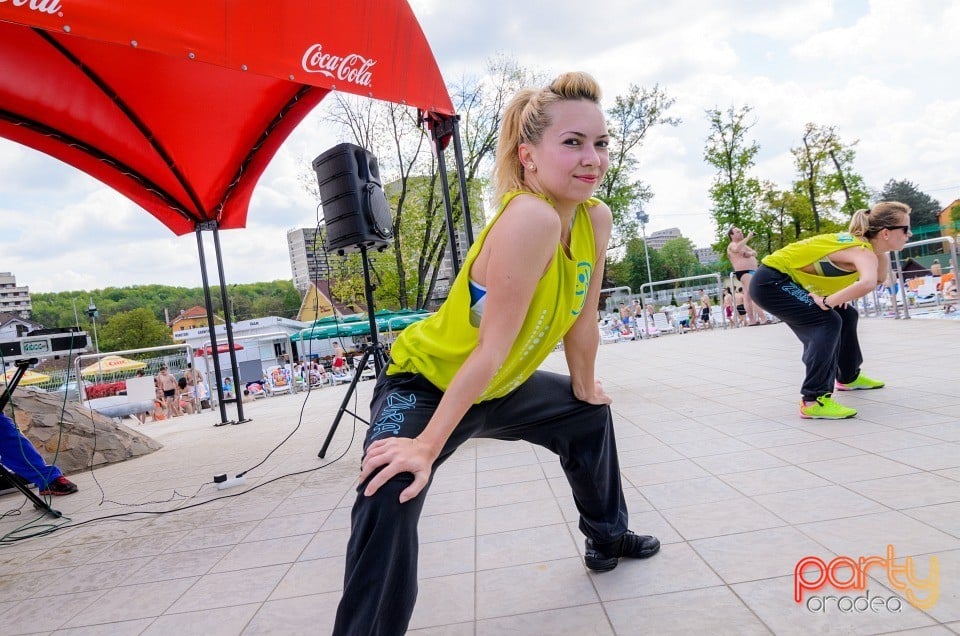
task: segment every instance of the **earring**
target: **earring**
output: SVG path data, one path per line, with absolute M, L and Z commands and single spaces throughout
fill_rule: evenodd
M 536 171 L 536 167 L 535 164 L 530 164 L 528 167 L 529 171 L 534 172 Z

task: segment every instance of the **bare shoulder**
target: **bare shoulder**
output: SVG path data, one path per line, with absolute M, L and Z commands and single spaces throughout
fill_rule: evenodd
M 534 195 L 520 194 L 507 205 L 497 223 L 515 228 L 520 227 L 533 227 L 538 226 L 542 229 L 554 226 L 559 233 L 559 218 L 554 208 L 546 201 Z
M 604 202 L 599 202 L 592 206 L 588 206 L 587 211 L 589 215 L 598 249 L 604 251 L 611 235 L 613 222 L 611 209 Z
M 876 264 L 878 259 L 877 255 L 872 250 L 859 246 L 853 246 L 844 248 L 832 253 L 830 257 L 833 262 L 855 264 Z
M 596 229 L 608 229 L 612 227 L 612 212 L 605 202 L 599 201 L 596 204 L 587 208 L 591 221 Z
M 509 203 L 491 229 L 485 242 L 484 251 L 505 249 L 511 251 L 520 250 L 526 253 L 542 251 L 546 254 L 555 247 L 560 235 L 560 219 L 553 207 L 545 201 L 533 195 L 519 195 Z

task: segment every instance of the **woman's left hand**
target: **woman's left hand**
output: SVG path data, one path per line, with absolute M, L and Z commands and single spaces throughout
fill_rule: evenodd
M 373 442 L 368 448 L 362 463 L 360 478 L 361 483 L 380 468 L 383 467 L 369 482 L 364 491 L 364 496 L 371 496 L 384 484 L 396 475 L 406 472 L 413 474 L 415 480 L 400 493 L 399 502 L 404 503 L 416 497 L 427 484 L 432 471 L 432 466 L 437 457 L 436 453 L 425 443 L 416 438 L 392 438 Z

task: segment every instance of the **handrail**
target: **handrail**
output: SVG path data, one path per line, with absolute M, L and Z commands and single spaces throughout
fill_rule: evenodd
M 904 249 L 928 244 L 941 243 L 946 243 L 949 249 L 950 260 L 952 271 L 956 274 L 960 274 L 960 270 L 958 270 L 958 257 L 956 241 L 952 236 L 942 236 L 938 237 L 911 242 L 904 245 L 902 249 L 894 253 L 896 265 L 896 269 L 897 281 L 899 286 L 904 307 L 904 319 L 910 319 L 908 298 L 906 294 L 906 286 L 904 282 L 900 253 Z M 895 319 L 900 319 L 899 310 L 896 303 L 896 295 L 891 293 L 891 300 L 893 305 L 894 315 Z M 937 305 L 939 309 L 939 296 L 937 296 Z
M 640 295 L 644 300 L 644 305 L 646 305 L 646 299 L 644 295 L 644 289 L 650 287 L 651 296 L 650 300 L 652 305 L 655 299 L 652 294 L 654 286 L 673 283 L 696 280 L 707 279 L 715 280 L 719 297 L 722 298 L 722 276 L 718 273 L 711 273 L 679 278 L 656 281 L 641 284 L 640 289 Z M 644 311 L 644 325 L 645 329 L 649 334 L 649 319 L 647 315 L 648 312 Z M 726 315 L 721 311 L 721 318 L 724 329 L 726 326 Z M 696 316 L 692 316 L 690 320 L 695 320 Z
M 76 357 L 74 362 L 78 392 L 78 399 L 80 403 L 87 401 L 85 390 L 83 386 L 81 373 L 83 360 L 97 359 L 98 363 L 98 369 L 97 378 L 101 377 L 103 373 L 99 365 L 99 361 L 108 356 L 128 356 L 132 354 L 148 353 L 166 350 L 172 350 L 177 351 L 183 348 L 185 356 L 188 361 L 192 361 L 192 347 L 187 344 L 173 344 L 125 350 L 120 351 L 92 353 L 93 354 L 83 354 Z

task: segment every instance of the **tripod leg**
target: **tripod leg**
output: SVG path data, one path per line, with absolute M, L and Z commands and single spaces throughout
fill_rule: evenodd
M 322 447 L 321 448 L 317 457 L 324 458 L 341 419 L 347 408 L 347 406 L 354 393 L 362 371 L 365 367 L 371 354 L 371 349 L 367 347 L 357 366 L 353 377 Z
M 57 518 L 61 517 L 62 513 L 52 508 L 41 498 L 29 488 L 22 483 L 8 470 L 0 464 L 0 473 L 29 499 L 37 509 L 42 510 L 51 516 Z M 16 361 L 17 370 L 0 396 L 0 412 L 7 405 L 17 385 L 29 366 L 36 363 L 38 359 Z
M 44 512 L 55 518 L 60 518 L 62 513 L 52 508 L 41 498 L 5 467 L 0 464 L 0 475 L 18 490 L 32 502 L 35 508 Z

